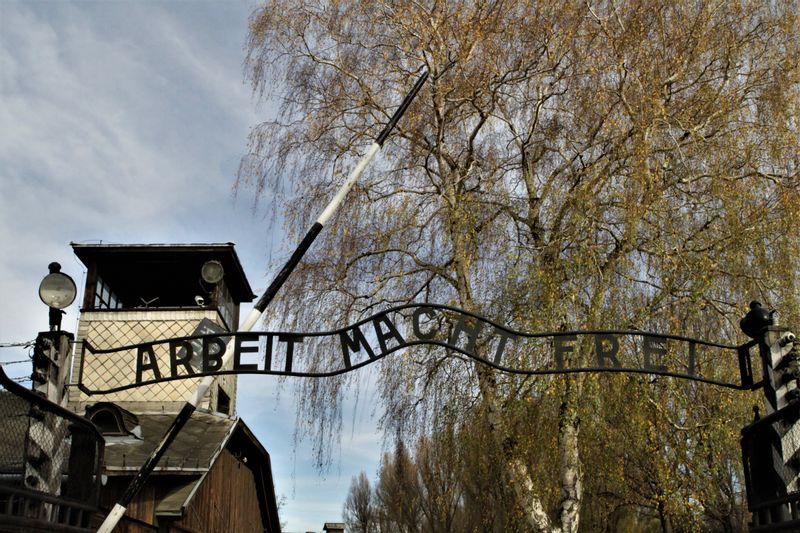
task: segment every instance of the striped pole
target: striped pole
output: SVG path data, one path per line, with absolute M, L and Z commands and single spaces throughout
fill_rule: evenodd
M 787 406 L 798 399 L 797 395 L 798 391 L 794 376 L 787 371 L 793 358 L 795 335 L 786 328 L 774 326 L 768 326 L 762 330 L 762 336 L 758 339 L 762 363 L 763 383 L 767 416 L 771 415 L 780 416 L 776 422 L 768 425 L 759 435 L 765 456 L 761 459 L 766 467 L 757 472 L 758 497 L 764 500 L 779 499 L 797 490 L 796 466 L 789 460 L 798 453 L 798 432 L 794 418 L 787 418 Z M 763 520 L 769 516 L 768 523 L 782 523 L 791 519 L 791 510 L 786 503 L 778 503 L 764 510 L 758 519 Z
M 428 73 L 424 71 L 373 143 L 332 199 L 308 231 L 284 266 L 247 316 L 239 329 L 243 332 L 250 331 L 259 320 L 263 313 L 295 268 L 329 219 L 333 216 L 350 190 L 374 156 L 383 146 L 389 135 L 405 112 L 427 79 Z M 131 501 L 141 489 L 161 458 L 188 420 L 213 383 L 214 376 L 206 376 L 197 387 L 189 401 L 184 405 L 162 439 L 148 458 L 99 528 L 97 533 L 110 533 L 122 517 Z M 233 337 L 227 346 L 221 364 L 221 369 L 230 364 L 233 355 Z

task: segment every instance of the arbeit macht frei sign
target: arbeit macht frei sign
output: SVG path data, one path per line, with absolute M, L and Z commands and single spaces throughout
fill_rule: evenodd
M 281 332 L 226 332 L 205 319 L 194 335 L 99 350 L 84 341 L 79 388 L 88 394 L 107 393 L 164 381 L 217 374 L 243 373 L 285 376 L 324 377 L 349 372 L 399 351 L 421 345 L 434 345 L 449 350 L 454 357 L 469 358 L 506 372 L 531 375 L 577 372 L 629 372 L 671 376 L 705 382 L 731 388 L 749 388 L 745 375 L 750 376 L 749 359 L 743 364 L 742 348 L 678 336 L 635 331 L 591 331 L 528 333 L 512 330 L 477 315 L 447 306 L 431 304 L 409 304 L 390 309 L 343 328 L 331 331 L 307 333 Z M 727 358 L 739 359 L 741 373 L 732 374 L 728 366 L 719 363 Z M 223 355 L 233 349 L 232 366 L 221 369 Z

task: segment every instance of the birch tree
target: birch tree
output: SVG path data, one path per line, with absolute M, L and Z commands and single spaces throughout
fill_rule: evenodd
M 391 304 L 428 301 L 455 305 L 523 330 L 637 328 L 732 342 L 742 341 L 736 324 L 752 298 L 779 308 L 786 323 L 798 323 L 796 222 L 800 205 L 798 178 L 798 14 L 795 2 L 591 2 L 483 1 L 464 3 L 404 1 L 308 2 L 270 0 L 251 15 L 246 68 L 255 93 L 280 105 L 279 116 L 252 129 L 249 152 L 240 165 L 239 184 L 283 199 L 290 234 L 299 236 L 385 122 L 422 67 L 430 72 L 430 79 L 373 166 L 284 289 L 273 314 L 291 328 L 330 316 L 334 328 Z M 502 480 L 509 492 L 482 491 L 487 501 L 523 516 L 530 530 L 573 532 L 608 506 L 630 502 L 654 509 L 665 528 L 700 494 L 690 489 L 690 478 L 724 485 L 725 473 L 701 458 L 703 450 L 732 450 L 753 399 L 660 380 L 584 375 L 539 379 L 502 375 L 443 351 L 416 349 L 380 364 L 384 429 L 401 438 L 427 432 L 440 424 L 471 425 L 485 445 L 486 479 Z M 320 465 L 327 461 L 326 445 L 341 427 L 340 400 L 354 378 L 302 381 L 300 415 L 317 446 Z M 635 437 L 628 463 L 621 465 L 601 449 L 602 464 L 585 462 L 585 454 L 607 442 L 620 445 L 623 428 Z M 569 353 L 575 365 L 587 360 L 588 348 Z M 692 469 L 676 475 L 674 461 L 689 461 Z M 720 362 L 720 371 L 735 371 L 735 362 Z
M 343 517 L 349 531 L 353 533 L 375 533 L 377 530 L 377 525 L 375 513 L 375 508 L 373 500 L 373 493 L 365 473 L 361 472 L 357 478 L 353 476 L 347 498 L 346 498 L 343 511 Z

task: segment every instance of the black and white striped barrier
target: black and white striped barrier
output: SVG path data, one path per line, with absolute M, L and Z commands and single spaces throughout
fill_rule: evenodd
M 308 231 L 284 266 L 240 326 L 239 331 L 250 331 L 260 319 L 264 311 L 283 285 L 330 218 L 334 215 L 348 193 L 369 163 L 381 148 L 427 79 L 428 73 L 424 72 L 417 81 L 368 150 L 350 174 L 345 182 Z M 110 533 L 124 514 L 128 505 L 143 486 L 149 476 L 171 443 L 179 433 L 211 386 L 215 378 L 207 375 L 197 387 L 189 401 L 185 404 L 161 440 L 99 528 L 97 533 Z M 225 368 L 230 364 L 234 350 L 228 347 L 221 368 Z
M 795 334 L 785 328 L 771 327 L 765 332 L 761 347 L 764 378 L 764 391 L 768 415 L 785 408 L 794 402 L 800 401 L 800 389 L 797 382 L 800 377 L 800 361 L 798 357 L 797 341 Z M 775 452 L 781 456 L 782 472 L 787 492 L 795 492 L 800 490 L 798 484 L 800 473 L 796 459 L 800 454 L 800 427 L 796 420 L 789 418 L 772 425 L 780 440 L 780 449 Z

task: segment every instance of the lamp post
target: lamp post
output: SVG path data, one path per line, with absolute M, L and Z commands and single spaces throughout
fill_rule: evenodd
M 75 298 L 77 293 L 76 285 L 73 279 L 68 275 L 61 272 L 61 265 L 57 262 L 53 262 L 48 265 L 49 273 L 41 282 L 39 288 L 39 296 L 42 302 L 49 306 L 49 325 L 51 331 L 60 331 L 62 315 L 66 313 L 62 310 L 71 305 Z
M 53 262 L 48 265 L 49 274 L 44 277 L 39 286 L 39 296 L 42 302 L 49 307 L 49 331 L 39 332 L 35 342 L 33 356 L 32 388 L 37 393 L 51 402 L 60 404 L 64 395 L 64 387 L 68 371 L 68 356 L 73 338 L 71 333 L 61 331 L 62 311 L 75 300 L 77 289 L 73 279 L 60 271 L 60 263 Z M 30 420 L 25 438 L 24 488 L 56 495 L 59 491 L 65 466 L 64 460 L 69 431 L 66 420 L 49 414 L 36 405 L 32 403 L 28 415 Z M 55 509 L 52 504 L 42 502 L 40 511 L 49 516 Z
M 61 272 L 61 265 L 55 261 L 48 265 L 49 274 L 44 277 L 39 286 L 39 296 L 42 302 L 49 307 L 49 331 L 39 333 L 35 342 L 33 356 L 33 371 L 32 375 L 33 389 L 48 399 L 57 403 L 61 402 L 68 369 L 68 354 L 73 337 L 71 333 L 61 331 L 61 321 L 65 308 L 72 304 L 77 294 L 76 284 L 70 276 Z

